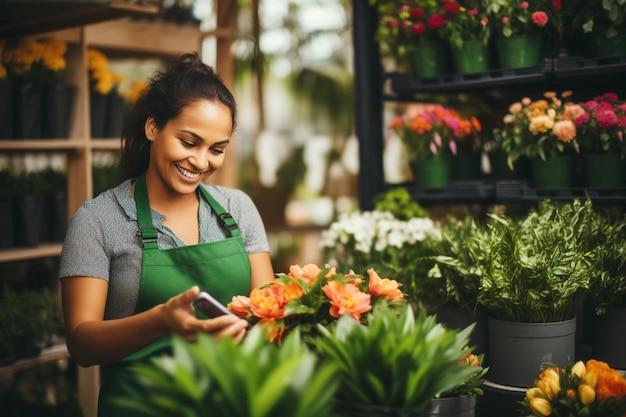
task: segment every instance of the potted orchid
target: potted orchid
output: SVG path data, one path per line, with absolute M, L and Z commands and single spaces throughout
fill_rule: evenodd
M 572 185 L 575 160 L 574 157 L 578 151 L 576 120 L 585 111 L 580 105 L 570 101 L 571 91 L 564 91 L 560 97 L 556 92 L 544 92 L 544 98 L 532 101 L 528 96 L 509 105 L 509 113 L 504 116 L 504 125 L 495 129 L 494 134 L 503 152 L 507 154 L 508 165 L 513 171 L 515 162 L 523 156 L 531 160 L 533 177 L 537 187 L 567 187 Z
M 494 0 L 485 2 L 489 19 L 494 31 L 499 63 L 502 68 L 513 68 L 536 65 L 544 54 L 542 48 L 546 40 L 553 40 L 556 44 L 544 49 L 556 50 L 559 44 L 563 26 L 563 19 L 560 2 L 548 0 L 530 1 L 510 0 Z
M 341 273 L 334 267 L 327 266 L 323 269 L 314 264 L 291 265 L 288 273 L 279 273 L 274 281 L 253 290 L 249 296 L 235 296 L 227 307 L 236 314 L 247 319 L 252 323 L 266 330 L 268 339 L 280 344 L 284 337 L 296 328 L 305 336 L 315 336 L 317 332 L 317 325 L 332 326 L 342 315 L 347 315 L 360 322 L 366 322 L 369 312 L 377 302 L 401 304 L 404 297 L 396 280 L 381 278 L 373 268 L 367 269 L 367 275 L 361 275 L 353 272 Z
M 607 92 L 580 104 L 583 110 L 575 120 L 578 131 L 578 140 L 583 161 L 583 172 L 584 184 L 589 187 L 617 188 L 625 186 L 626 168 L 625 160 L 626 156 L 626 142 L 624 138 L 626 127 L 626 101 L 619 99 L 618 94 Z

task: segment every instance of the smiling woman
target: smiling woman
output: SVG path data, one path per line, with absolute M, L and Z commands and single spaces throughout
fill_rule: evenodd
M 178 335 L 194 341 L 200 332 L 241 341 L 248 323 L 232 315 L 209 319 L 196 315 L 192 302 L 202 289 L 225 305 L 234 295 L 247 294 L 252 289 L 274 279 L 263 222 L 252 200 L 243 191 L 216 185 L 208 185 L 203 182 L 221 167 L 236 124 L 236 104 L 232 95 L 212 69 L 203 63 L 196 54 L 184 54 L 165 71 L 156 74 L 135 104 L 123 134 L 124 143 L 120 163 L 122 183 L 85 203 L 76 212 L 66 234 L 60 268 L 67 345 L 73 358 L 80 366 L 106 365 L 98 407 L 98 416 L 141 416 L 136 411 L 123 408 L 116 399 L 136 397 L 137 378 L 132 365 L 170 349 L 172 336 Z

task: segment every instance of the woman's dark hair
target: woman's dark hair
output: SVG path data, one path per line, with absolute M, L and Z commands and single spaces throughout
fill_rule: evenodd
M 125 125 L 122 137 L 123 142 L 120 163 L 120 181 L 138 177 L 146 171 L 149 163 L 150 143 L 145 135 L 144 125 L 147 119 L 153 117 L 158 128 L 162 128 L 172 119 L 178 116 L 184 108 L 199 100 L 217 101 L 230 108 L 233 130 L 236 125 L 236 103 L 232 94 L 212 68 L 202 62 L 197 53 L 189 53 L 183 55 L 177 60 L 171 63 L 165 71 L 156 73 L 150 80 L 150 84 L 142 93 L 133 107 Z

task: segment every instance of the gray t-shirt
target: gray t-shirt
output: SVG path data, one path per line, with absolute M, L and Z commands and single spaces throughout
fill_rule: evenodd
M 76 211 L 67 229 L 60 261 L 60 279 L 75 276 L 97 277 L 108 281 L 109 285 L 104 319 L 112 319 L 126 317 L 133 314 L 137 300 L 142 263 L 142 247 L 139 235 L 135 202 L 131 195 L 131 180 L 127 180 L 115 188 L 105 191 L 95 198 L 87 201 Z M 204 184 L 205 188 L 235 220 L 241 232 L 246 249 L 249 254 L 270 251 L 263 223 L 258 211 L 250 197 L 241 190 L 220 186 Z M 206 200 L 200 196 L 199 222 L 200 230 L 199 239 L 201 243 L 225 239 L 227 234 Z M 165 249 L 186 246 L 168 227 L 163 226 L 164 216 L 152 209 L 153 224 L 157 230 L 159 248 Z

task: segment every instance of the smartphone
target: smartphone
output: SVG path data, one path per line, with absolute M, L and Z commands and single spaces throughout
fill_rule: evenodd
M 200 292 L 196 298 L 193 303 L 194 307 L 205 315 L 210 318 L 218 317 L 218 316 L 230 314 L 234 314 L 218 301 L 209 294 L 205 292 Z

